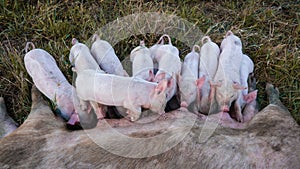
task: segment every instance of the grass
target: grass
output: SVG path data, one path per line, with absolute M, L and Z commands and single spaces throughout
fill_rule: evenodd
M 300 11 L 300 1 L 288 2 L 281 0 L 277 0 L 265 2 L 261 0 L 231 1 L 207 1 L 199 2 L 195 0 L 187 0 L 178 2 L 174 0 L 168 1 L 153 1 L 127 0 L 120 2 L 106 1 L 55 1 L 49 0 L 45 2 L 35 1 L 14 1 L 0 0 L 0 7 L 0 80 L 0 95 L 5 98 L 9 113 L 20 125 L 25 120 L 30 110 L 30 89 L 33 82 L 26 72 L 23 61 L 25 43 L 32 40 L 36 47 L 44 49 L 54 56 L 59 66 L 67 78 L 71 81 L 70 65 L 68 59 L 69 51 L 71 47 L 71 39 L 74 37 L 87 44 L 91 36 L 103 26 L 113 21 L 134 13 L 149 12 L 158 12 L 162 14 L 171 14 L 184 19 L 194 24 L 197 29 L 210 36 L 216 43 L 220 44 L 225 33 L 230 30 L 240 37 L 243 43 L 243 52 L 252 58 L 255 64 L 255 74 L 259 91 L 259 101 L 262 109 L 268 104 L 264 91 L 265 83 L 270 82 L 279 88 L 281 99 L 298 123 L 300 123 L 300 42 Z M 148 45 L 154 44 L 159 36 L 153 33 L 133 35 L 114 44 L 115 51 L 121 59 L 128 57 L 130 52 L 140 39 L 144 39 Z M 182 59 L 189 51 L 190 44 L 184 43 L 178 39 L 173 39 L 173 44 L 179 47 Z

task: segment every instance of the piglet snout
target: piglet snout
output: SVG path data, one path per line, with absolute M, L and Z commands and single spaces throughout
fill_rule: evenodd
M 221 110 L 224 112 L 229 112 L 229 107 L 226 105 L 224 105 Z
M 188 107 L 188 105 L 186 101 L 182 101 L 180 105 L 182 107 Z

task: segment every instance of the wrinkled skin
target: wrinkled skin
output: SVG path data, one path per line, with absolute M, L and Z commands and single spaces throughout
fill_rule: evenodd
M 270 100 L 270 104 L 255 115 L 251 120 L 246 123 L 239 123 L 235 121 L 231 121 L 232 127 L 244 124 L 240 129 L 221 126 L 219 125 L 209 138 L 204 141 L 199 140 L 200 133 L 206 121 L 201 118 L 196 119 L 195 123 L 189 123 L 195 115 L 186 111 L 180 110 L 174 111 L 166 114 L 167 119 L 153 121 L 147 124 L 132 123 L 125 119 L 118 120 L 112 119 L 106 121 L 113 129 L 125 134 L 132 138 L 136 137 L 141 138 L 151 138 L 151 136 L 158 135 L 168 129 L 174 133 L 164 140 L 155 140 L 147 142 L 147 145 L 136 151 L 131 147 L 139 147 L 143 146 L 136 142 L 119 142 L 117 138 L 111 138 L 110 131 L 104 123 L 104 121 L 100 121 L 95 129 L 82 131 L 84 130 L 70 131 L 65 129 L 65 124 L 54 116 L 50 109 L 36 90 L 33 90 L 32 103 L 32 111 L 22 126 L 9 135 L 0 140 L 0 162 L 2 168 L 121 168 L 125 167 L 130 168 L 198 168 L 234 168 L 298 168 L 300 164 L 299 156 L 300 152 L 300 139 L 300 127 L 293 119 L 288 111 L 282 104 L 278 98 L 278 91 L 269 85 L 267 91 Z M 142 158 L 134 158 L 124 157 L 111 153 L 95 143 L 91 138 L 99 136 L 100 139 L 107 139 L 106 145 L 124 145 L 122 150 L 139 154 L 151 149 L 160 150 L 174 138 L 186 130 L 186 127 L 193 125 L 191 129 L 181 142 L 174 147 L 167 151 L 153 156 Z M 174 125 L 174 119 L 182 119 L 181 126 Z M 213 123 L 219 122 L 219 118 L 214 119 L 215 114 L 207 117 L 212 117 Z M 104 134 L 99 135 L 99 131 Z

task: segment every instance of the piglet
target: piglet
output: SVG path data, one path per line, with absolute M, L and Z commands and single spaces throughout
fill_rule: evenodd
M 156 57 L 160 55 L 158 51 L 158 48 L 163 45 L 164 45 L 164 37 L 166 37 L 166 34 L 162 35 L 164 36 L 161 36 L 157 43 L 150 47 L 149 49 L 151 53 L 151 57 L 153 61 L 154 65 L 154 70 L 158 70 L 158 60 L 157 62 Z
M 96 34 L 95 33 L 92 39 L 93 43 L 91 47 L 91 53 L 92 55 L 100 66 L 104 71 L 110 74 L 113 74 L 121 76 L 128 76 L 128 73 L 124 70 L 122 65 L 118 57 L 117 57 L 113 48 L 107 41 L 103 40 L 101 40 L 99 36 Z
M 180 74 L 181 70 L 181 62 L 179 56 L 179 51 L 176 47 L 172 45 L 170 37 L 168 35 L 164 35 L 160 38 L 167 37 L 169 40 L 169 44 L 165 44 L 158 47 L 154 56 L 154 58 L 158 63 L 158 67 L 159 69 L 155 76 L 155 82 L 159 82 L 163 79 L 171 79 L 171 81 L 170 88 L 168 88 L 167 95 L 167 101 L 168 101 L 176 94 L 177 88 L 177 76 Z
M 103 70 L 102 71 L 94 58 L 91 54 L 89 49 L 85 44 L 81 43 L 79 43 L 77 39 L 73 38 L 72 41 L 73 46 L 72 47 L 70 51 L 69 58 L 71 63 L 75 66 L 72 70 L 78 74 L 78 73 L 88 69 L 95 70 L 100 73 L 105 73 Z M 99 119 L 103 119 L 105 116 L 105 108 L 104 106 L 92 101 L 86 100 L 80 100 L 80 106 L 82 111 L 85 112 L 89 113 L 91 111 L 91 107 L 93 108 L 97 115 L 98 120 Z
M 186 55 L 183 62 L 181 71 L 181 75 L 178 76 L 178 82 L 180 98 L 181 103 L 181 107 L 187 107 L 191 105 L 193 103 L 192 109 L 193 113 L 198 111 L 195 103 L 197 96 L 197 85 L 200 89 L 201 88 L 205 79 L 205 77 L 201 78 L 203 79 L 198 79 L 198 74 L 199 60 L 200 56 L 198 52 L 195 52 L 197 48 L 200 52 L 200 48 L 198 45 L 194 45 L 191 52 Z
M 214 87 L 216 87 L 215 91 L 215 95 L 216 103 L 214 107 L 212 112 L 229 112 L 230 108 L 233 103 L 236 119 L 241 122 L 243 121 L 242 116 L 241 106 L 239 100 L 241 95 L 241 91 L 247 88 L 241 85 L 240 69 L 242 64 L 243 55 L 242 50 L 242 45 L 241 40 L 230 31 L 228 31 L 226 35 L 221 44 L 221 53 L 219 59 L 218 69 L 214 78 L 214 83 L 215 83 Z
M 165 79 L 158 83 L 149 82 L 139 78 L 118 76 L 117 75 L 107 74 L 100 73 L 94 70 L 85 70 L 79 73 L 78 71 L 78 76 L 76 80 L 76 91 L 79 98 L 83 100 L 89 100 L 106 105 L 113 106 L 122 106 L 127 109 L 127 113 L 130 117 L 132 121 L 136 121 L 139 118 L 143 108 L 149 109 L 160 114 L 164 114 L 164 109 L 166 105 L 166 89 L 169 83 Z
M 88 69 L 99 70 L 99 71 L 104 73 L 104 71 L 102 71 L 94 58 L 91 54 L 90 50 L 85 44 L 81 43 L 80 44 L 76 38 L 73 38 L 72 41 L 72 47 L 69 54 L 69 60 L 73 67 L 74 66 L 76 70 L 76 72 L 77 72 Z
M 212 93 L 211 89 L 210 84 L 209 82 L 213 80 L 214 77 L 217 70 L 220 51 L 219 47 L 216 43 L 212 42 L 209 36 L 206 36 L 202 38 L 202 46 L 200 51 L 200 55 L 199 74 L 199 78 L 206 77 L 204 83 L 202 87 L 199 86 L 197 90 L 199 94 L 198 103 L 197 101 L 198 107 L 200 112 L 204 114 L 208 114 L 210 109 L 210 105 L 212 100 Z
M 250 73 L 252 75 L 251 78 L 254 78 L 252 73 L 253 73 L 254 68 L 254 64 L 250 57 L 244 54 L 243 53 L 242 64 L 241 62 L 240 73 L 240 81 L 242 86 L 245 86 L 245 90 L 244 88 L 239 94 L 238 100 L 235 102 L 238 102 L 238 104 L 244 112 L 242 113 L 244 118 L 237 116 L 237 118 L 242 118 L 240 119 L 245 120 L 249 119 L 248 116 L 249 112 L 248 110 L 250 106 L 251 109 L 251 103 L 255 102 L 255 100 L 257 96 L 257 90 L 252 90 L 249 94 L 248 91 L 248 82 L 249 77 Z M 245 106 L 248 107 L 246 110 L 246 108 L 244 109 Z M 235 117 L 235 114 L 234 115 Z
M 135 77 L 141 78 L 148 81 L 154 81 L 153 65 L 153 61 L 151 57 L 151 53 L 150 51 L 145 45 L 144 41 L 140 41 L 140 45 L 132 50 L 130 56 L 130 60 L 132 63 L 132 75 Z
M 67 123 L 73 125 L 80 121 L 79 120 L 76 115 L 75 109 L 74 108 L 72 91 L 73 87 L 66 79 L 65 77 L 58 67 L 55 60 L 49 53 L 42 49 L 35 49 L 33 42 L 28 42 L 25 49 L 26 53 L 24 59 L 25 67 L 28 73 L 31 77 L 34 83 L 39 90 L 49 99 L 54 102 L 58 110 L 60 115 L 67 120 L 71 120 Z M 30 44 L 33 49 L 34 50 L 28 51 Z
M 248 93 L 248 81 L 249 75 L 253 73 L 254 69 L 254 64 L 250 57 L 244 54 L 243 55 L 242 61 L 240 69 L 240 75 L 241 85 L 247 87 L 247 89 L 243 90 L 242 89 L 242 94 L 245 95 L 249 94 Z

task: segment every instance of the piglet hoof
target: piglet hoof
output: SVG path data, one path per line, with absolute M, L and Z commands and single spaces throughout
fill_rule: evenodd
M 130 116 L 130 121 L 133 122 L 137 121 L 138 119 L 138 117 L 136 117 L 132 116 L 131 118 Z
M 133 122 L 138 120 L 140 115 L 141 114 L 135 113 L 134 113 L 130 116 L 130 120 Z

